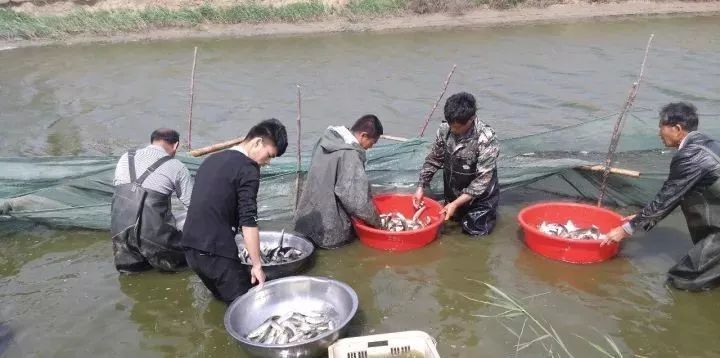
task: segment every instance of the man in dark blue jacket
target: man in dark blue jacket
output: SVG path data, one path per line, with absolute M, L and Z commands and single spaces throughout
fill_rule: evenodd
M 637 230 L 648 231 L 673 211 L 679 205 L 685 217 L 694 246 L 668 273 L 668 282 L 676 288 L 694 291 L 712 288 L 720 284 L 720 179 L 720 143 L 697 131 L 698 125 L 698 116 L 695 108 L 692 104 L 679 102 L 666 105 L 660 112 L 659 134 L 664 145 L 673 148 L 678 148 L 670 164 L 670 173 L 656 197 L 637 214 L 627 218 L 627 222 L 608 233 L 604 243 L 618 242 L 630 236 Z
M 196 174 L 194 188 L 184 228 L 184 234 L 182 240 L 188 264 L 198 275 L 215 297 L 229 304 L 236 298 L 244 294 L 256 283 L 262 285 L 266 279 L 262 268 L 260 255 L 259 232 L 257 225 L 257 194 L 260 182 L 260 166 L 268 164 L 271 159 L 284 153 L 287 146 L 287 135 L 285 127 L 276 119 L 269 119 L 261 122 L 249 130 L 243 142 L 229 150 L 214 154 L 203 161 Z M 253 264 L 249 271 L 239 259 L 235 236 L 241 232 Z

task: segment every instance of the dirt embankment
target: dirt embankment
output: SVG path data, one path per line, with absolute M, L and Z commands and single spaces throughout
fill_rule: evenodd
M 379 31 L 455 27 L 475 27 L 537 22 L 562 22 L 604 18 L 640 16 L 663 16 L 720 15 L 720 2 L 638 1 L 632 0 L 627 2 L 609 3 L 589 3 L 585 2 L 561 3 L 539 8 L 522 5 L 512 9 L 502 10 L 491 9 L 486 6 L 466 9 L 459 13 L 443 12 L 419 15 L 405 11 L 361 17 L 343 16 L 336 12 L 309 20 L 285 22 L 277 21 L 251 23 L 219 24 L 205 22 L 190 26 L 167 26 L 117 33 L 86 33 L 70 34 L 62 39 L 11 39 L 0 41 L 0 49 L 60 42 L 68 44 L 82 42 L 113 41 L 128 41 L 177 38 L 234 37 L 269 35 L 285 35 L 349 31 Z M 60 1 L 43 5 L 34 5 L 29 2 L 11 8 L 34 17 L 41 16 L 60 16 L 81 9 L 88 11 L 130 9 L 141 11 L 149 7 L 160 7 L 172 9 L 183 9 L 189 7 L 207 5 L 207 1 L 195 0 L 75 0 L 79 2 Z M 325 0 L 325 5 L 333 8 L 342 7 L 347 0 Z M 213 0 L 211 5 L 221 7 L 238 3 L 231 0 Z M 276 6 L 299 0 L 266 0 L 265 5 Z

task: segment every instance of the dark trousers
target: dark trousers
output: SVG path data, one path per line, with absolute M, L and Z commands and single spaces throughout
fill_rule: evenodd
M 497 219 L 497 211 L 499 203 L 499 192 L 489 198 L 478 198 L 474 199 L 465 205 L 457 209 L 454 218 L 461 226 L 464 233 L 474 238 L 491 234 L 496 225 Z
M 185 248 L 185 255 L 189 266 L 200 278 L 206 287 L 212 292 L 213 296 L 229 305 L 233 301 L 238 297 L 244 294 L 251 288 L 250 275 L 250 269 L 239 261 L 189 248 Z

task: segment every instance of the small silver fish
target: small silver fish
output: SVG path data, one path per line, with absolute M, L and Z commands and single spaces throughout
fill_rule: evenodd
M 258 327 L 249 333 L 246 338 L 254 342 L 269 345 L 279 345 L 300 342 L 316 337 L 335 328 L 335 324 L 324 312 L 313 312 L 303 313 L 291 311 L 279 316 L 272 316 L 265 321 Z

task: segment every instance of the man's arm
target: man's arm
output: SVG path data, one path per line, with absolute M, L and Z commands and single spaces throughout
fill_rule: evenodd
M 425 188 L 429 187 L 433 177 L 436 172 L 444 166 L 445 142 L 440 130 L 437 130 L 435 141 L 421 168 L 419 182 L 421 187 Z
M 706 171 L 701 164 L 691 159 L 697 155 L 707 155 L 700 149 L 687 148 L 681 152 L 678 152 L 672 159 L 668 178 L 664 183 L 662 187 L 653 200 L 642 209 L 625 227 L 626 231 L 631 234 L 637 229 L 641 229 L 647 231 L 651 229 L 660 221 L 672 212 L 680 203 L 684 195 L 702 178 Z
M 126 181 L 122 178 L 129 177 L 128 157 L 127 152 L 120 157 L 116 166 L 115 171 L 113 182 L 113 185 L 116 186 Z M 131 180 L 127 180 L 128 183 Z
M 257 225 L 257 195 L 259 188 L 259 174 L 257 168 L 248 168 L 236 178 L 237 184 L 236 190 L 237 206 L 239 215 L 238 228 L 242 230 L 244 241 L 251 260 L 253 265 L 251 271 L 251 283 L 258 282 L 261 287 L 265 280 L 265 275 L 262 269 L 262 261 L 260 257 L 260 248 L 259 231 Z
M 182 165 L 182 169 L 177 173 L 175 182 L 174 184 L 176 195 L 186 208 L 189 207 L 192 194 L 193 183 L 193 179 L 189 171 L 185 165 Z

